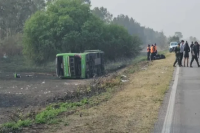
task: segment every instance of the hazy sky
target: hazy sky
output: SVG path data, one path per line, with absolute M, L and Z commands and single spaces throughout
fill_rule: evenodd
M 188 38 L 190 36 L 194 36 L 198 38 L 199 40 L 200 36 L 200 0 L 91 0 L 92 7 L 100 7 L 102 6 L 108 9 L 109 12 L 116 16 L 120 14 L 124 14 L 130 16 L 128 17 L 132 17 L 143 26 L 149 27 L 155 29 L 153 30 L 159 31 L 163 30 L 166 35 L 169 36 L 173 35 L 177 31 L 181 31 L 183 34 L 184 38 Z

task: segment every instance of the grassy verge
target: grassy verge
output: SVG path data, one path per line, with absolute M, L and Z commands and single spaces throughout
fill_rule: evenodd
M 0 72 L 50 72 L 55 71 L 55 62 L 51 62 L 45 65 L 46 66 L 41 66 L 33 65 L 26 61 L 23 56 L 18 56 L 14 57 L 8 57 L 7 59 L 1 58 L 0 61 Z
M 160 51 L 159 54 L 163 54 L 168 56 L 170 54 L 165 54 L 170 52 L 168 51 L 170 50 L 162 50 L 164 51 Z
M 55 72 L 55 62 L 50 62 L 45 65 L 46 66 L 41 66 L 33 65 L 26 61 L 23 56 L 16 56 L 14 57 L 10 57 L 6 59 L 2 58 L 0 60 L 0 72 Z M 146 52 L 141 52 L 136 58 L 132 59 L 120 59 L 116 61 L 109 61 L 109 62 L 105 64 L 105 68 L 107 72 L 112 72 L 125 67 L 132 64 L 142 60 L 142 61 L 146 60 Z M 167 51 L 162 51 L 158 53 L 160 54 L 164 54 L 169 51 L 165 50 Z
M 33 65 L 26 61 L 23 56 L 17 56 L 15 57 L 10 57 L 6 59 L 1 58 L 0 61 L 0 72 L 55 72 L 55 62 L 50 62 L 45 65 L 46 66 L 41 66 Z M 118 60 L 114 62 L 111 61 L 106 64 L 105 67 L 106 71 L 108 72 L 112 72 L 125 67 L 133 63 L 134 62 L 138 62 L 136 61 L 143 59 L 143 61 L 146 57 L 142 55 L 140 55 L 134 59 L 124 59 Z
M 113 62 L 111 61 L 105 65 L 105 68 L 107 72 L 112 72 L 122 68 L 124 68 L 132 64 L 134 64 L 141 61 L 145 61 L 146 59 L 146 55 L 142 54 L 140 54 L 140 55 L 133 59 L 121 59 L 117 61 Z
M 52 104 L 45 108 L 44 110 L 37 114 L 33 116 L 31 115 L 33 114 L 29 114 L 26 116 L 21 116 L 20 120 L 19 120 L 15 122 L 9 122 L 2 125 L 0 129 L 1 129 L 0 132 L 18 131 L 25 127 L 29 127 L 36 124 L 55 124 L 59 122 L 59 121 L 56 117 L 60 114 L 64 113 L 62 112 L 67 112 L 74 111 L 78 108 L 86 105 L 90 103 L 91 103 L 88 99 L 84 99 L 79 102 L 68 102 Z M 31 118 L 32 117 L 34 118 Z

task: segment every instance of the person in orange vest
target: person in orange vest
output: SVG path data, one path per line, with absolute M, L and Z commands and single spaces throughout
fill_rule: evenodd
M 150 45 L 148 45 L 147 48 L 147 60 L 150 60 L 150 54 L 151 48 L 150 50 Z
M 154 47 L 152 43 L 151 49 L 150 53 L 151 51 L 151 62 L 153 60 L 154 54 Z

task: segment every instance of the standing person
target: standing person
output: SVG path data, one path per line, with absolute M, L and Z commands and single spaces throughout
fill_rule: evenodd
M 181 68 L 180 59 L 180 42 L 177 47 L 175 49 L 175 54 L 176 58 L 174 63 L 173 66 L 173 67 L 177 67 L 175 66 L 178 61 L 179 68 L 180 66 Z
M 188 68 L 188 64 L 189 56 L 190 48 L 187 41 L 186 42 L 184 49 L 185 52 L 184 57 L 184 68 L 185 66 L 185 60 L 187 60 L 187 66 Z
M 147 48 L 147 60 L 150 60 L 150 54 L 151 48 L 150 50 L 150 45 L 148 45 Z
M 197 43 L 196 41 L 191 50 L 192 54 L 192 59 L 190 63 L 190 67 L 192 67 L 192 64 L 194 60 L 195 59 L 197 63 L 198 67 L 200 67 L 198 60 L 198 48 Z
M 197 56 L 199 59 L 199 46 L 198 42 L 196 42 L 197 44 Z
M 155 55 L 157 55 L 157 49 L 156 42 L 154 46 L 155 46 Z
M 182 62 L 184 49 L 184 40 L 182 40 L 180 46 L 180 64 L 182 67 Z
M 190 46 L 191 51 L 190 49 L 191 53 L 191 57 L 192 55 L 192 48 L 194 45 L 193 41 Z
M 152 43 L 151 50 L 151 62 L 153 60 L 154 52 L 154 47 Z
M 153 57 L 156 56 L 156 49 L 154 44 L 152 44 L 153 46 Z

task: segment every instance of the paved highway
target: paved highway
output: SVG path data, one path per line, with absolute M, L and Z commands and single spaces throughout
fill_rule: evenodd
M 161 110 L 158 122 L 155 127 L 154 133 L 200 133 L 200 68 L 197 67 L 196 62 L 194 62 L 193 68 L 181 67 L 183 68 L 177 68 L 175 73 L 174 76 L 174 81 L 171 87 L 171 89 L 168 95 L 169 96 L 166 96 L 164 104 Z

